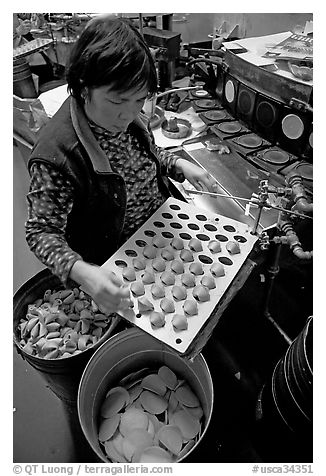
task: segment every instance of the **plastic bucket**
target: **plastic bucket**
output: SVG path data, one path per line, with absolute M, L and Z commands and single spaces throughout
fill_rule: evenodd
M 90 358 L 98 347 L 113 334 L 118 324 L 118 318 L 113 318 L 111 324 L 107 330 L 95 345 L 80 353 L 64 359 L 45 359 L 35 356 L 29 354 L 23 350 L 20 344 L 20 335 L 17 327 L 21 319 L 26 316 L 27 306 L 43 296 L 44 292 L 48 289 L 63 289 L 62 282 L 47 269 L 45 269 L 35 275 L 21 286 L 14 296 L 13 301 L 13 337 L 14 343 L 19 354 L 32 366 L 40 372 L 47 382 L 52 391 L 61 399 L 69 401 L 76 400 L 80 378 L 85 367 Z
M 312 318 L 309 318 L 304 328 L 288 348 L 283 358 L 278 361 L 274 369 L 272 376 L 263 387 L 258 397 L 256 411 L 256 443 L 260 453 L 265 461 L 276 462 L 286 462 L 291 461 L 304 462 L 311 462 L 313 457 L 313 433 L 312 416 L 313 412 L 312 363 Z
M 34 83 L 31 70 L 28 62 L 24 59 L 13 60 L 13 94 L 21 98 L 36 98 L 37 94 Z
M 294 400 L 307 419 L 312 420 L 312 398 L 313 388 L 312 383 L 313 379 L 312 366 L 312 319 L 310 319 L 303 332 L 298 337 L 294 343 L 289 348 L 284 359 L 284 371 L 288 390 Z
M 212 415 L 214 395 L 212 379 L 207 365 L 201 353 L 192 361 L 182 358 L 174 351 L 168 348 L 159 341 L 138 329 L 132 328 L 121 332 L 107 340 L 92 356 L 84 371 L 79 385 L 77 405 L 80 424 L 87 441 L 100 461 L 109 462 L 100 446 L 98 439 L 98 416 L 100 407 L 109 388 L 117 385 L 120 379 L 133 372 L 146 367 L 152 368 L 157 370 L 159 366 L 166 365 L 180 377 L 187 381 L 199 399 L 204 413 L 204 420 L 202 433 L 198 441 L 180 461 L 184 460 L 200 443 L 208 427 Z
M 264 387 L 262 403 L 262 408 L 263 414 L 268 415 L 276 412 L 283 421 L 284 424 L 293 432 L 299 434 L 306 435 L 312 430 L 313 396 L 312 385 L 313 381 L 312 366 L 312 318 L 309 319 L 304 328 L 288 349 L 284 357 L 280 359 L 276 366 L 270 383 Z M 272 394 L 267 398 L 267 393 Z

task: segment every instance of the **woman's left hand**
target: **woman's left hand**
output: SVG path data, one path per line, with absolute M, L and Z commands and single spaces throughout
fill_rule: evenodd
M 17 26 L 16 31 L 18 35 L 25 35 L 30 32 L 31 28 L 32 28 L 32 24 L 30 20 L 26 19 L 27 20 L 24 20 Z
M 175 165 L 178 171 L 182 172 L 184 176 L 197 190 L 213 192 L 216 192 L 217 187 L 217 183 L 215 179 L 204 169 L 198 166 L 187 160 L 181 158 L 177 160 Z

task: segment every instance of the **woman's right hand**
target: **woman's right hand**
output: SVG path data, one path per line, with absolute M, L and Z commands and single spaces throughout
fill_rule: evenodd
M 130 294 L 129 289 L 117 275 L 108 269 L 92 265 L 80 260 L 75 262 L 70 272 L 70 278 L 79 283 L 83 291 L 90 295 L 101 311 L 107 314 L 120 310 L 125 309 L 130 305 Z

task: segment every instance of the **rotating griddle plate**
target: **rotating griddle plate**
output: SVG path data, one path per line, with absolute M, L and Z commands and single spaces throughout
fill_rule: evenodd
M 262 152 L 261 157 L 263 160 L 272 164 L 283 165 L 287 164 L 289 162 L 290 158 L 288 153 L 282 150 L 278 149 L 269 149 Z
M 203 89 L 201 90 L 196 90 L 191 92 L 192 96 L 196 98 L 210 98 L 212 97 L 210 93 L 207 91 Z
M 246 156 L 249 161 L 263 170 L 270 172 L 280 173 L 285 168 L 289 167 L 290 164 L 296 162 L 297 164 L 297 157 L 286 151 L 276 146 L 272 146 L 265 149 L 261 149 L 256 151 L 252 154 L 247 154 Z
M 305 162 L 302 163 L 298 164 L 295 168 L 298 173 L 300 173 L 301 177 L 306 180 L 311 181 L 313 180 L 313 165 Z
M 240 145 L 245 148 L 254 149 L 261 146 L 263 143 L 263 139 L 253 134 L 249 134 L 247 135 L 241 136 L 233 139 L 234 142 Z
M 212 109 L 220 106 L 220 103 L 212 99 L 201 99 L 194 101 L 195 106 L 202 109 Z
M 251 131 L 240 122 L 235 120 L 228 116 L 227 120 L 217 121 L 209 125 L 214 134 L 218 136 L 221 140 L 227 139 L 225 140 L 244 134 L 251 133 Z
M 211 121 L 217 121 L 228 118 L 227 117 L 227 115 L 226 111 L 222 110 L 210 110 L 202 113 L 203 116 L 207 119 Z
M 217 126 L 218 129 L 222 132 L 229 134 L 236 134 L 236 133 L 241 131 L 242 127 L 240 123 L 236 121 L 232 122 L 225 122 L 218 125 Z

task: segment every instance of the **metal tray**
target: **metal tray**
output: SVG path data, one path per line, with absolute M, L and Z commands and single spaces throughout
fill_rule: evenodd
M 152 328 L 149 317 L 151 312 L 139 312 L 138 298 L 131 295 L 133 307 L 118 313 L 130 322 L 181 353 L 185 353 L 188 348 L 197 335 L 204 324 L 210 317 L 242 266 L 257 240 L 257 236 L 251 235 L 249 226 L 235 220 L 203 210 L 170 197 L 149 219 L 121 248 L 104 263 L 103 267 L 108 268 L 123 279 L 123 270 L 126 266 L 133 268 L 133 259 L 137 257 L 145 260 L 146 268 L 140 271 L 136 271 L 136 282 L 142 282 L 142 277 L 145 271 L 153 271 L 155 275 L 155 283 L 162 284 L 160 279 L 163 272 L 155 272 L 152 265 L 152 259 L 144 258 L 143 252 L 146 245 L 151 246 L 154 237 L 164 237 L 167 245 L 163 248 L 157 248 L 156 257 L 160 257 L 162 250 L 168 249 L 174 253 L 174 259 L 180 260 L 180 251 L 172 248 L 171 243 L 174 238 L 182 238 L 184 249 L 189 249 L 189 241 L 193 238 L 199 239 L 202 245 L 203 250 L 199 252 L 193 252 L 194 263 L 201 263 L 204 271 L 204 275 L 195 276 L 196 285 L 200 284 L 202 277 L 206 275 L 212 276 L 210 269 L 213 264 L 219 262 L 223 264 L 225 272 L 225 276 L 214 278 L 217 287 L 209 291 L 210 299 L 205 302 L 197 302 L 199 314 L 187 317 L 188 329 L 183 331 L 176 331 L 171 323 L 174 314 L 184 315 L 183 305 L 184 301 L 175 301 L 171 293 L 173 286 L 165 286 L 165 297 L 172 300 L 175 306 L 175 312 L 165 314 L 166 321 L 164 327 L 158 328 Z M 162 312 L 160 305 L 161 299 L 154 299 L 151 293 L 151 285 L 145 285 L 145 296 L 153 305 L 155 311 Z M 225 247 L 231 240 L 239 243 L 240 253 L 231 255 Z M 208 245 L 211 240 L 220 241 L 221 251 L 217 253 L 211 253 Z M 193 300 L 193 288 L 187 288 L 187 300 Z M 181 275 L 175 273 L 175 285 L 181 285 Z M 189 271 L 190 263 L 184 263 L 185 273 Z M 166 261 L 166 271 L 170 270 L 171 261 Z

